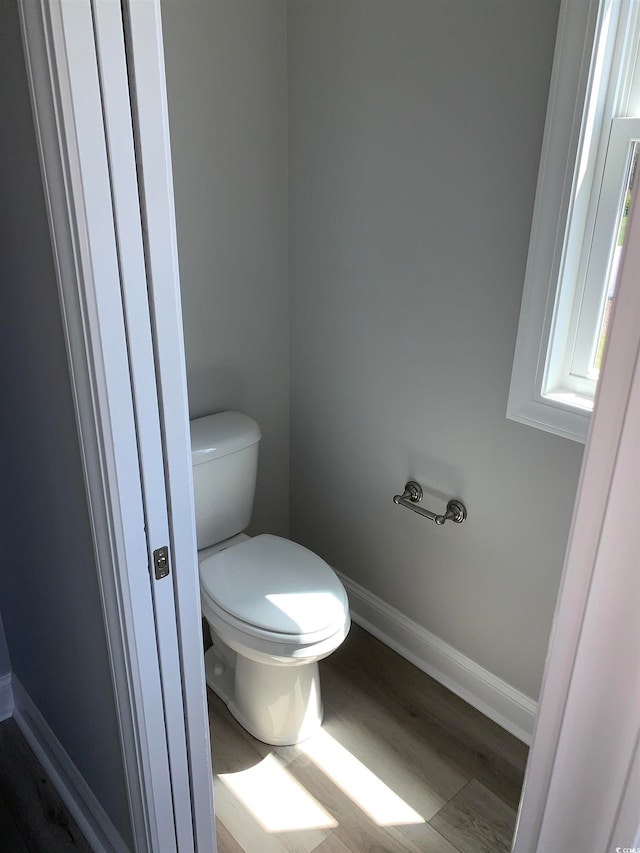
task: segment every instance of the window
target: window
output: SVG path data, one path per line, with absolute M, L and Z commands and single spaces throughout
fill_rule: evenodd
M 640 4 L 634 0 L 563 0 L 561 9 L 536 200 L 507 416 L 517 420 L 582 442 L 586 438 L 604 346 L 640 146 L 640 63 L 637 56 L 640 37 Z

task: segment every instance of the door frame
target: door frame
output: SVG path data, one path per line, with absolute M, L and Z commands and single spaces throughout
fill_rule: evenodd
M 123 0 L 130 72 L 130 87 L 135 93 L 133 106 L 134 128 L 137 147 L 141 210 L 146 237 L 149 302 L 155 352 L 156 377 L 164 457 L 170 541 L 174 562 L 184 570 L 173 574 L 177 629 L 181 662 L 181 674 L 191 791 L 191 801 L 196 849 L 208 852 L 213 849 L 211 837 L 213 786 L 201 623 L 201 612 L 192 474 L 188 400 L 169 126 L 160 1 Z
M 135 174 L 134 139 L 139 153 L 154 129 L 151 122 L 138 122 L 135 108 L 122 118 L 123 85 L 135 91 L 125 53 L 125 30 L 138 32 L 137 18 L 145 28 L 145 3 L 129 6 L 110 0 L 96 4 L 95 0 L 19 0 L 22 34 L 53 249 L 118 718 L 135 850 L 164 851 L 215 850 L 209 736 L 203 661 L 183 351 L 167 127 L 163 127 L 165 196 L 163 209 L 149 213 L 151 191 L 140 186 L 158 182 L 161 169 L 145 149 L 150 168 Z M 158 50 L 134 36 L 136 75 L 142 80 L 147 67 L 164 88 L 164 69 L 156 67 Z M 170 577 L 156 580 L 152 566 L 152 551 L 170 545 Z M 154 230 L 142 252 L 140 244 L 125 260 L 124 237 L 136 229 L 142 241 L 143 225 Z M 171 233 L 173 261 L 162 276 L 157 269 L 165 262 L 158 223 Z M 108 849 L 102 837 L 89 839 L 96 849 Z M 140 417 L 143 405 L 159 425 Z M 134 198 L 141 204 L 121 204 Z M 171 372 L 165 365 L 170 352 Z
M 546 853 L 550 850 L 610 850 L 640 847 L 640 818 L 636 809 L 640 798 L 640 637 L 638 629 L 638 604 L 640 600 L 640 334 L 640 204 L 636 193 L 628 226 L 608 339 L 582 468 L 526 775 L 513 849 L 514 853 Z

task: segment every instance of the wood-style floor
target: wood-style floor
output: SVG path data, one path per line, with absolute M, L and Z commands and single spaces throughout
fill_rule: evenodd
M 269 747 L 252 738 L 233 719 L 222 702 L 208 690 L 219 853 L 270 853 L 276 851 L 311 853 L 382 853 L 386 851 L 416 851 L 432 853 L 499 853 L 510 850 L 527 755 L 526 746 L 354 624 L 345 644 L 320 665 L 325 717 L 320 733 L 297 747 Z
M 91 853 L 91 849 L 13 720 L 9 719 L 0 724 L 0 853 Z

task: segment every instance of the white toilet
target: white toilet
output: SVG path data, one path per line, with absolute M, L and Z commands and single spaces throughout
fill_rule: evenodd
M 292 745 L 309 737 L 322 723 L 322 706 L 317 662 L 332 653 L 345 638 L 351 625 L 346 591 L 333 570 L 313 552 L 279 536 L 261 535 L 251 538 L 241 533 L 250 522 L 255 488 L 260 431 L 256 422 L 239 412 L 223 412 L 191 421 L 191 441 L 202 613 L 208 622 L 214 644 L 205 655 L 206 683 L 221 697 L 240 724 L 259 740 L 272 745 Z

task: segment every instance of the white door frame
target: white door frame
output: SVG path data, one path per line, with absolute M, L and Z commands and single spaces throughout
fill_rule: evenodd
M 181 661 L 182 692 L 192 797 L 191 802 L 196 849 L 208 853 L 213 849 L 212 830 L 212 806 L 213 788 L 201 625 L 201 614 L 190 444 L 188 402 L 169 128 L 160 1 L 142 2 L 126 0 L 123 4 L 132 76 L 129 84 L 136 94 L 133 108 L 142 213 L 146 236 L 148 290 L 155 349 L 155 362 L 166 481 L 170 540 L 174 564 L 183 570 L 173 572 L 178 639 Z
M 145 199 L 140 211 L 120 4 L 114 0 L 20 0 L 21 22 L 54 254 L 119 721 L 136 851 L 215 850 L 208 729 L 200 632 L 199 592 L 192 507 L 184 363 L 174 236 L 169 274 L 159 275 L 158 220 L 173 228 L 170 162 L 166 148 L 164 210 L 154 209 L 154 237 L 142 250 L 141 214 L 151 224 Z M 171 568 L 169 578 L 154 579 L 150 552 L 170 544 Z M 171 355 L 174 376 L 158 366 L 153 349 L 151 322 Z M 158 61 L 158 52 L 136 44 L 136 75 Z M 140 148 L 150 130 L 148 122 L 135 140 Z M 96 850 L 107 849 L 103 838 L 89 839 Z M 153 73 L 164 82 L 163 67 Z M 133 4 L 142 13 L 146 4 Z M 158 168 L 149 180 L 158 181 Z
M 174 797 L 173 807 L 177 849 L 191 850 L 194 844 L 190 798 L 177 796 L 176 792 L 190 789 L 182 690 L 176 687 L 182 683 L 173 578 L 177 573 L 175 556 L 170 544 L 166 485 L 148 291 L 144 244 L 141 220 L 122 14 L 119 3 L 99 2 L 92 4 L 94 33 L 100 81 L 113 211 L 136 428 L 145 520 L 148 565 L 153 566 L 155 548 L 168 547 L 169 576 L 159 579 L 151 572 L 151 588 L 156 627 L 156 643 L 159 657 L 171 780 Z
M 514 853 L 548 853 L 552 850 L 601 853 L 640 846 L 640 617 L 640 296 L 640 206 L 636 197 L 628 228 L 610 332 L 575 507 L 514 844 Z

